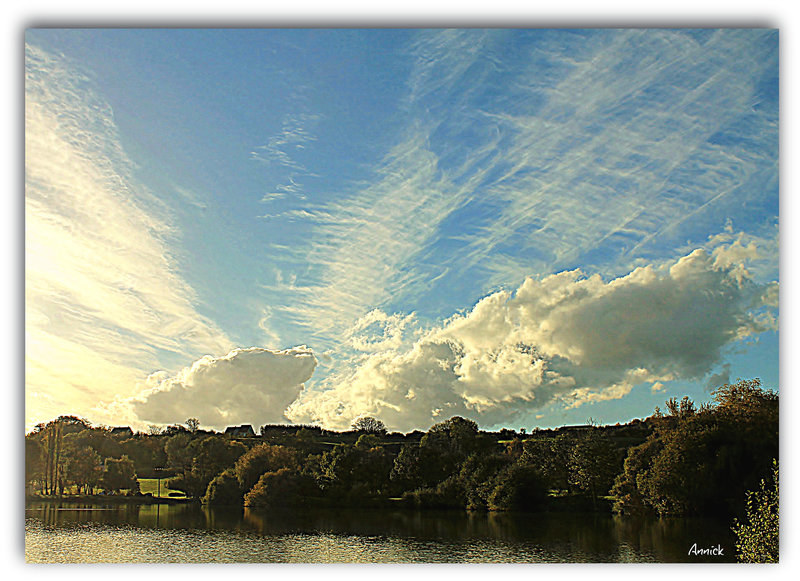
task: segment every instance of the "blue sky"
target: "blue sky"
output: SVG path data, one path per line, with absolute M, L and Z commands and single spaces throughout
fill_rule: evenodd
M 778 32 L 770 29 L 690 30 L 175 30 L 31 30 L 26 33 L 26 425 L 71 412 L 104 424 L 168 424 L 196 416 L 204 426 L 293 421 L 345 428 L 360 414 L 381 417 L 391 429 L 423 428 L 456 414 L 474 418 L 483 427 L 543 427 L 597 420 L 608 424 L 648 415 L 669 396 L 707 400 L 709 385 L 759 376 L 767 387 L 778 389 Z

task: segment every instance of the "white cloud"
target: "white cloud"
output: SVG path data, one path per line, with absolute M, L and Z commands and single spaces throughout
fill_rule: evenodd
M 307 275 L 291 287 L 292 303 L 274 309 L 288 320 L 292 319 L 307 332 L 326 339 L 344 339 L 341 329 L 346 328 L 391 297 L 396 297 L 412 286 L 424 283 L 421 273 L 410 266 L 416 256 L 429 242 L 441 222 L 462 200 L 441 179 L 437 169 L 437 158 L 426 148 L 424 131 L 416 130 L 406 140 L 392 150 L 378 171 L 378 181 L 346 199 L 329 203 L 322 211 L 302 215 L 316 219 L 307 246 L 295 248 L 296 260 L 301 260 Z
M 306 113 L 292 114 L 284 117 L 280 131 L 268 139 L 266 145 L 258 146 L 251 154 L 252 159 L 271 165 L 277 165 L 295 171 L 304 173 L 308 171 L 302 163 L 298 162 L 296 158 L 297 153 L 316 140 L 312 130 L 319 120 L 320 116 Z
M 346 334 L 352 347 L 360 351 L 375 351 L 397 349 L 403 344 L 403 335 L 405 328 L 414 323 L 414 314 L 406 315 L 397 314 L 389 315 L 378 309 L 374 309 L 358 320 Z
M 258 326 L 262 331 L 266 340 L 263 342 L 270 344 L 273 348 L 277 348 L 282 342 L 279 334 L 275 331 L 273 321 L 273 310 L 269 307 L 262 307 L 261 316 L 258 322 Z
M 744 199 L 756 209 L 764 203 L 765 188 L 777 173 L 777 107 L 756 107 L 764 74 L 777 73 L 775 36 L 769 31 L 713 31 L 701 42 L 685 30 L 625 30 L 584 34 L 567 31 L 543 33 L 517 54 L 498 55 L 505 32 L 427 31 L 417 46 L 418 67 L 412 75 L 412 95 L 437 113 L 430 120 L 430 150 L 439 157 L 442 174 L 456 183 L 455 175 L 473 182 L 465 199 L 467 216 L 473 206 L 484 215 L 482 225 L 463 235 L 466 246 L 448 260 L 455 271 L 480 269 L 484 288 L 516 282 L 532 272 L 549 273 L 592 259 L 618 268 L 620 258 L 637 256 L 669 241 L 671 250 L 688 238 L 698 245 L 696 225 L 721 215 L 743 214 Z M 491 91 L 496 83 L 504 87 L 503 99 Z M 435 134 L 447 134 L 451 139 L 436 141 Z M 602 246 L 606 255 L 591 254 Z
M 734 266 L 720 266 L 709 252 L 699 249 L 675 261 L 636 269 L 627 275 L 606 282 L 598 276 L 585 277 L 578 271 L 568 271 L 538 279 L 528 278 L 515 292 L 499 291 L 484 298 L 468 313 L 457 315 L 427 332 L 407 350 L 387 349 L 364 356 L 355 370 L 328 378 L 320 389 L 305 391 L 286 414 L 296 421 L 318 421 L 334 427 L 344 427 L 362 413 L 378 416 L 392 429 L 425 428 L 444 417 L 456 414 L 471 416 L 486 425 L 506 422 L 558 400 L 568 408 L 595 401 L 625 397 L 636 384 L 649 383 L 659 390 L 663 381 L 701 378 L 720 362 L 723 349 L 733 342 L 777 327 L 756 315 L 768 306 L 764 299 L 777 284 L 757 285 Z
M 421 31 L 408 52 L 414 60 L 403 110 L 409 114 L 406 134 L 377 169 L 375 183 L 326 205 L 324 211 L 277 213 L 283 219 L 308 218 L 314 231 L 293 253 L 305 271 L 280 314 L 325 343 L 342 339 L 340 331 L 375 308 L 419 310 L 418 303 L 431 304 L 430 290 L 473 288 L 479 293 L 518 283 L 526 276 L 545 274 L 586 264 L 589 270 L 616 274 L 628 271 L 633 256 L 671 257 L 687 239 L 697 247 L 708 230 L 699 220 L 719 221 L 708 209 L 736 213 L 746 200 L 763 205 L 765 180 L 775 174 L 773 143 L 778 140 L 773 109 L 752 107 L 775 54 L 769 31 L 712 31 L 702 41 L 679 29 L 540 33 L 535 39 L 502 31 Z
M 175 234 L 162 205 L 132 179 L 131 164 L 119 143 L 111 110 L 92 91 L 91 84 L 62 60 L 28 44 L 26 48 L 25 150 L 26 390 L 50 395 L 53 406 L 45 409 L 31 399 L 26 409 L 28 423 L 50 419 L 53 411 L 79 413 L 100 401 L 134 393 L 136 383 L 148 370 L 195 358 L 200 354 L 225 352 L 233 345 L 211 321 L 196 312 L 196 294 L 181 276 L 168 246 Z
M 163 374 L 151 377 L 151 390 L 128 403 L 139 421 L 158 424 L 179 423 L 189 417 L 197 417 L 202 425 L 219 429 L 234 424 L 250 423 L 255 427 L 265 424 L 286 422 L 284 411 L 297 397 L 314 372 L 317 362 L 312 352 L 304 346 L 283 350 L 273 350 L 262 348 L 235 349 L 222 357 L 205 356 L 185 368 L 174 377 L 164 378 Z

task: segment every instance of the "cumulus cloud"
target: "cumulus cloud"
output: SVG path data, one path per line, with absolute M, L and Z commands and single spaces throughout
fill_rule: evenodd
M 776 327 L 773 319 L 763 316 L 778 283 L 760 285 L 745 276 L 746 270 L 717 259 L 723 254 L 699 249 L 666 264 L 638 268 L 626 275 L 606 282 L 598 275 L 586 277 L 577 269 L 537 279 L 529 278 L 514 292 L 500 291 L 486 296 L 467 313 L 457 315 L 423 334 L 409 349 L 386 348 L 364 356 L 354 371 L 328 379 L 323 390 L 304 392 L 286 414 L 294 420 L 315 421 L 341 428 L 363 413 L 378 416 L 392 429 L 424 428 L 454 414 L 468 415 L 487 425 L 510 421 L 555 401 L 571 407 L 594 401 L 623 398 L 637 384 L 701 378 L 720 362 L 723 349 L 731 343 Z
M 406 327 L 414 323 L 414 314 L 407 315 L 397 314 L 389 315 L 379 309 L 374 309 L 363 317 L 359 318 L 347 333 L 351 346 L 360 351 L 372 351 L 399 348 L 403 343 L 403 333 Z
M 219 428 L 234 424 L 250 423 L 255 426 L 267 423 L 285 422 L 284 410 L 299 396 L 305 382 L 312 376 L 317 362 L 311 350 L 303 346 L 285 350 L 273 350 L 262 348 L 235 349 L 221 357 L 204 356 L 171 378 L 160 372 L 147 378 L 151 391 L 130 403 L 133 411 L 141 421 L 159 424 L 180 422 L 189 417 L 197 417 L 204 426 Z

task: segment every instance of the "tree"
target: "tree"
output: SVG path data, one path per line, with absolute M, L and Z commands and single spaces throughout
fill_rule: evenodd
M 192 458 L 191 451 L 189 445 L 191 441 L 191 437 L 186 431 L 175 433 L 168 438 L 164 445 L 164 449 L 167 455 L 168 462 L 170 466 L 179 470 L 191 468 Z
M 351 427 L 352 430 L 362 432 L 377 434 L 385 434 L 387 431 L 385 424 L 381 420 L 368 416 L 358 417 L 352 424 Z
M 547 484 L 535 467 L 515 464 L 501 472 L 496 479 L 494 488 L 488 498 L 488 509 L 493 510 L 522 510 L 529 511 L 541 508 L 547 498 Z
M 138 436 L 119 442 L 122 454 L 127 455 L 134 463 L 137 473 L 141 476 L 154 477 L 156 468 L 164 466 L 167 462 L 167 456 L 164 448 L 163 441 L 159 438 L 143 434 Z
M 100 482 L 100 457 L 93 448 L 81 442 L 74 433 L 65 437 L 64 456 L 66 461 L 65 472 L 65 479 L 68 484 L 74 484 L 80 492 L 87 494 L 91 493 L 93 488 Z
M 730 516 L 743 510 L 746 491 L 755 488 L 760 480 L 770 473 L 770 462 L 778 453 L 778 396 L 773 392 L 762 389 L 759 380 L 745 380 L 733 385 L 726 385 L 713 392 L 713 404 L 696 409 L 687 397 L 679 404 L 673 400 L 667 402 L 668 416 L 655 415 L 655 429 L 641 445 L 630 449 L 623 470 L 614 487 L 614 492 L 618 499 L 616 509 L 621 512 L 654 511 L 661 515 L 686 514 Z
M 407 491 L 422 488 L 432 488 L 457 473 L 464 460 L 471 454 L 487 452 L 495 445 L 479 435 L 477 425 L 474 421 L 457 416 L 436 424 L 423 435 L 418 446 L 413 444 L 405 444 L 395 458 L 390 477 L 397 487 Z
M 456 454 L 465 456 L 475 451 L 478 445 L 478 427 L 475 421 L 455 416 L 445 421 L 435 424 L 428 431 L 421 441 L 421 446 L 430 446 L 444 448 Z
M 32 435 L 26 436 L 25 443 L 25 473 L 26 483 L 41 482 L 44 472 L 44 459 L 45 451 L 41 441 Z
M 122 489 L 127 489 L 133 493 L 140 491 L 133 463 L 126 455 L 119 459 L 106 459 L 106 470 L 103 475 L 101 481 L 102 485 L 105 489 L 114 493 L 118 493 Z
M 204 478 L 210 478 L 228 468 L 232 468 L 238 459 L 247 452 L 247 447 L 242 442 L 227 440 L 211 436 L 194 441 L 191 447 L 193 455 L 192 469 Z
M 570 453 L 574 442 L 574 438 L 565 434 L 560 434 L 554 437 L 537 437 L 528 439 L 523 442 L 523 454 L 518 462 L 536 467 L 550 489 L 565 490 L 569 489 L 569 463 Z
M 641 444 L 630 448 L 623 464 L 623 470 L 617 477 L 611 492 L 615 497 L 614 511 L 620 514 L 633 515 L 639 515 L 649 511 L 653 508 L 649 503 L 639 486 L 647 477 L 648 472 L 654 460 L 663 448 L 663 443 L 659 439 L 651 437 Z
M 753 563 L 777 563 L 779 559 L 779 478 L 778 462 L 773 459 L 773 470 L 770 482 L 762 480 L 758 489 L 747 493 L 745 523 L 735 521 L 733 529 L 737 539 L 736 544 L 738 560 L 742 562 Z
M 243 499 L 243 495 L 235 471 L 231 468 L 224 471 L 212 479 L 208 486 L 205 494 L 203 498 L 203 503 L 214 506 L 241 506 Z
M 65 429 L 66 433 L 73 433 L 93 428 L 90 421 L 73 415 L 68 416 L 60 416 L 58 419 L 68 427 Z
M 697 411 L 692 400 L 687 397 L 689 396 L 684 396 L 679 403 L 675 398 L 670 398 L 665 404 L 666 407 L 671 416 L 681 418 L 690 416 Z
M 194 433 L 198 430 L 199 426 L 199 420 L 195 418 L 188 418 L 185 423 L 189 431 L 189 432 Z
M 75 438 L 79 441 L 93 448 L 102 459 L 113 457 L 118 458 L 122 456 L 124 452 L 124 448 L 119 440 L 110 435 L 110 430 L 102 428 L 92 428 L 75 434 Z
M 460 462 L 463 458 L 450 453 L 448 449 L 433 445 L 423 437 L 424 445 L 404 444 L 394 460 L 390 474 L 390 478 L 400 490 L 432 487 L 444 480 L 458 469 Z
M 241 488 L 245 492 L 250 490 L 257 482 L 261 476 L 267 472 L 276 472 L 282 468 L 289 468 L 294 469 L 298 467 L 298 461 L 296 453 L 293 449 L 281 445 L 261 444 L 252 448 L 244 454 L 236 461 L 234 469 Z
M 568 463 L 569 477 L 569 484 L 582 494 L 590 498 L 595 504 L 597 497 L 607 495 L 622 466 L 622 457 L 613 444 L 607 439 L 599 435 L 595 429 L 591 429 L 588 433 L 577 439 L 570 450 Z
M 194 497 L 200 497 L 206 492 L 209 484 L 215 476 L 227 469 L 232 469 L 236 462 L 247 450 L 246 446 L 237 441 L 232 441 L 212 436 L 194 440 L 190 446 L 191 453 L 193 457 L 192 464 L 186 479 L 189 484 L 187 494 Z
M 376 445 L 376 437 L 371 434 L 363 434 L 355 445 L 342 444 L 322 454 L 317 467 L 316 480 L 327 492 L 339 498 L 346 497 L 361 497 L 382 492 L 389 484 L 389 477 L 392 466 L 392 460 L 380 445 Z
M 489 498 L 497 484 L 496 479 L 498 475 L 509 467 L 514 462 L 509 454 L 472 454 L 462 463 L 458 476 L 458 481 L 462 486 L 465 504 L 463 508 L 483 510 L 487 509 L 489 504 Z
M 178 424 L 172 424 L 174 425 L 169 425 L 164 429 L 162 433 L 169 436 L 173 436 L 177 434 L 188 434 L 189 430 L 182 425 Z
M 44 494 L 53 495 L 63 490 L 63 480 L 64 460 L 61 453 L 63 445 L 63 433 L 64 423 L 57 419 L 46 424 L 39 424 L 34 432 L 42 443 L 43 452 L 41 473 L 42 481 L 42 487 Z
M 223 437 L 210 435 L 196 438 L 190 440 L 186 449 L 182 451 L 188 461 L 188 465 L 184 465 L 177 476 L 169 480 L 170 488 L 185 492 L 187 496 L 198 498 L 206 494 L 210 482 L 224 470 L 234 467 L 235 463 L 247 450 L 246 446 L 239 442 L 229 440 Z M 172 437 L 180 441 L 187 434 L 180 434 Z
M 244 505 L 253 508 L 271 508 L 275 509 L 295 507 L 306 504 L 309 497 L 317 494 L 318 490 L 313 478 L 307 475 L 299 474 L 293 470 L 286 468 L 282 468 L 276 471 L 264 473 L 253 487 L 244 497 Z

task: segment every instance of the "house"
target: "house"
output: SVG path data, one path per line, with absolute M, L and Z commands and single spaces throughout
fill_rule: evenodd
M 123 427 L 113 427 L 110 431 L 110 435 L 114 437 L 125 438 L 132 438 L 134 434 L 131 428 L 127 426 Z
M 555 429 L 558 431 L 562 431 L 577 432 L 586 431 L 590 430 L 596 426 L 589 424 L 585 424 L 583 425 L 573 425 L 563 426 Z
M 254 437 L 255 433 L 251 425 L 246 424 L 239 426 L 233 426 L 227 427 L 225 431 L 225 435 L 238 438 L 247 437 Z

